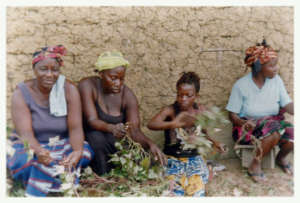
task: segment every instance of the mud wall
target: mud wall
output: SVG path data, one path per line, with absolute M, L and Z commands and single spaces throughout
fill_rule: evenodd
M 131 65 L 126 74 L 126 82 L 136 95 L 140 106 L 140 114 L 143 125 L 162 107 L 173 102 L 176 94 L 175 84 L 182 71 L 194 71 L 199 74 L 201 79 L 200 102 L 206 105 L 216 105 L 224 108 L 234 82 L 248 71 L 243 63 L 244 50 L 255 43 L 260 42 L 264 36 L 272 47 L 279 51 L 279 57 L 280 74 L 286 85 L 289 94 L 293 99 L 293 55 L 294 11 L 292 7 L 8 7 L 7 12 L 7 116 L 8 125 L 12 125 L 10 113 L 10 102 L 12 93 L 17 83 L 33 77 L 31 62 L 32 53 L 40 46 L 62 44 L 68 49 L 68 54 L 64 57 L 65 65 L 63 72 L 70 80 L 77 81 L 84 77 L 93 75 L 94 64 L 99 54 L 107 50 L 120 50 L 129 61 Z M 149 133 L 153 133 L 145 129 Z

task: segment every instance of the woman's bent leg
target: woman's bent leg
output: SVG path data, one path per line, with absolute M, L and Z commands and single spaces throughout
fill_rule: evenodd
M 265 180 L 265 179 L 262 172 L 261 165 L 261 160 L 257 158 L 260 154 L 258 153 L 262 153 L 262 158 L 267 154 L 268 154 L 273 147 L 276 146 L 280 139 L 280 134 L 277 132 L 273 132 L 272 134 L 266 137 L 261 140 L 261 150 L 263 151 L 256 153 L 256 157 L 254 157 L 248 169 L 248 173 L 255 182 L 261 182 Z
M 94 152 L 94 157 L 91 162 L 90 165 L 94 172 L 98 174 L 99 175 L 101 175 L 110 171 L 113 166 L 112 163 L 108 162 L 110 158 L 110 156 L 108 155 L 115 153 L 117 150 L 114 145 L 115 143 L 115 139 L 112 134 L 108 133 L 104 133 L 99 131 L 93 131 L 86 134 L 88 143 L 89 143 Z

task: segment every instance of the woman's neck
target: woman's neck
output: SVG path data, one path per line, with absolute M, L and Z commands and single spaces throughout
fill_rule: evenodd
M 194 105 L 191 106 L 186 109 L 182 109 L 179 107 L 180 108 L 180 112 L 183 112 L 194 113 L 195 111 Z
M 35 81 L 35 85 L 36 89 L 38 92 L 39 93 L 44 96 L 49 96 L 49 95 L 51 91 L 51 89 L 45 88 L 40 85 L 36 79 Z
M 266 79 L 261 73 L 256 74 L 258 75 L 252 75 L 252 78 L 255 84 L 260 88 L 262 88 L 265 82 L 265 78 Z

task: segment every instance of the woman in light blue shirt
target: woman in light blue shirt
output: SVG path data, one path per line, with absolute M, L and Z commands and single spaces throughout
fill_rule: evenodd
M 252 72 L 239 79 L 234 85 L 226 108 L 229 112 L 230 119 L 233 124 L 233 137 L 235 141 L 241 144 L 252 144 L 257 143 L 261 144 L 261 148 L 256 148 L 256 155 L 253 159 L 248 169 L 248 175 L 256 182 L 266 181 L 266 179 L 261 169 L 261 160 L 274 146 L 279 145 L 280 151 L 276 158 L 276 164 L 282 168 L 287 174 L 292 174 L 292 170 L 291 165 L 287 162 L 286 157 L 293 149 L 293 139 L 294 141 L 293 125 L 285 121 L 283 114 L 285 112 L 294 115 L 294 106 L 286 90 L 282 80 L 278 74 L 278 65 L 277 67 L 278 56 L 275 50 L 270 47 L 265 41 L 255 46 L 249 47 L 246 51 L 245 64 L 252 68 Z

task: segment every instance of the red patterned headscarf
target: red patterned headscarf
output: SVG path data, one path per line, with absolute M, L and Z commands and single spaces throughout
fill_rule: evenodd
M 58 62 L 60 66 L 63 66 L 63 61 L 61 57 L 65 55 L 66 53 L 66 48 L 62 45 L 56 45 L 58 46 L 48 47 L 41 48 L 41 50 L 37 51 L 33 54 L 33 58 L 32 63 L 33 66 L 40 61 L 45 59 L 48 58 L 55 58 Z
M 278 56 L 277 52 L 274 49 L 267 45 L 262 44 L 258 44 L 258 45 L 250 47 L 246 50 L 246 54 L 245 61 L 244 61 L 246 65 L 251 67 L 253 63 L 257 61 L 259 58 L 260 64 L 264 64 L 268 62 L 273 58 L 277 58 Z

